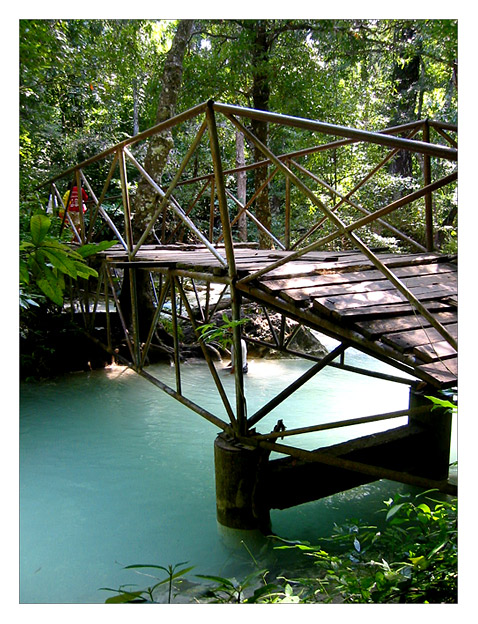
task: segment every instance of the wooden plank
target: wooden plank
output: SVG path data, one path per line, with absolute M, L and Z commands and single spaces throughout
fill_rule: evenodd
M 345 318 L 351 322 L 358 320 L 367 320 L 379 317 L 387 317 L 399 315 L 411 315 L 417 313 L 409 302 L 405 302 L 396 304 L 377 306 L 366 306 L 358 308 L 353 308 L 342 310 L 339 312 L 333 313 L 328 309 L 316 304 L 314 299 L 314 307 L 323 312 L 330 314 L 334 314 L 340 318 Z M 453 306 L 442 301 L 436 301 L 432 300 L 426 304 L 429 311 L 439 311 L 452 310 Z
M 418 315 L 412 315 L 410 316 L 403 316 L 395 318 L 370 320 L 371 321 L 358 321 L 355 325 L 367 338 L 372 339 L 383 334 L 398 331 L 404 331 L 420 327 L 429 327 L 430 323 L 423 317 Z M 442 324 L 453 323 L 457 323 L 457 315 L 455 311 L 447 311 L 434 314 L 435 318 Z
M 312 298 L 341 296 L 342 295 L 380 291 L 396 291 L 394 285 L 384 277 L 380 280 L 355 282 L 330 285 L 324 285 L 313 287 L 304 286 L 304 278 L 296 278 L 297 287 L 294 289 L 288 289 L 287 291 L 290 297 L 298 301 Z M 450 273 L 448 274 L 442 274 L 439 278 L 435 275 L 414 277 L 402 279 L 403 283 L 412 291 L 418 288 L 421 291 L 426 292 L 430 291 L 432 286 L 438 286 L 442 289 L 449 290 L 450 294 L 455 294 L 457 291 L 457 283 L 456 274 Z
M 443 340 L 443 337 L 435 328 L 431 327 L 430 328 L 424 329 L 420 328 L 407 331 L 390 334 L 386 334 L 381 337 L 381 340 L 386 343 L 405 351 L 422 345 L 432 344 Z M 451 336 L 457 339 L 458 335 L 458 324 L 447 324 L 447 330 Z
M 413 348 L 413 353 L 418 357 L 425 362 L 432 362 L 438 360 L 444 360 L 452 357 L 456 357 L 457 353 L 455 349 L 445 341 L 439 341 L 432 344 L 418 346 Z
M 375 268 L 372 262 L 363 255 L 354 260 L 331 262 L 308 262 L 302 259 L 287 264 L 272 270 L 264 275 L 262 279 L 268 279 L 276 277 L 296 277 L 300 275 L 309 275 L 315 273 L 331 274 L 341 271 L 348 272 L 371 269 Z M 393 254 L 392 257 L 383 259 L 384 263 L 390 268 L 430 263 L 444 261 L 447 259 L 434 254 L 410 255 L 404 256 Z
M 400 293 L 397 289 L 392 290 L 376 291 L 347 294 L 329 297 L 322 297 L 314 298 L 314 305 L 321 306 L 329 310 L 342 312 L 342 310 L 373 306 L 378 306 L 390 304 L 394 304 L 406 301 L 405 296 Z M 430 285 L 411 289 L 410 290 L 413 294 L 422 301 L 447 296 L 456 292 L 456 288 L 443 285 Z
M 313 274 L 301 277 L 301 285 L 308 287 L 365 281 L 380 280 L 385 279 L 383 273 L 375 269 L 371 269 L 364 271 L 346 272 L 327 274 Z M 433 263 L 431 264 L 406 266 L 402 267 L 398 267 L 394 270 L 394 274 L 402 280 L 408 277 L 429 276 L 453 273 L 457 273 L 457 267 L 449 263 Z M 271 292 L 278 290 L 282 290 L 296 288 L 295 278 L 287 279 L 279 277 L 278 278 L 261 280 L 261 284 Z
M 437 362 L 421 365 L 417 367 L 417 372 L 418 372 L 430 377 L 437 382 L 443 387 L 452 387 L 457 383 L 458 369 L 458 358 L 451 358 L 441 362 Z

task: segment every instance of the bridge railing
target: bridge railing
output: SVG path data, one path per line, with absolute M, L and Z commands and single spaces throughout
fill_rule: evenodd
M 187 230 L 191 239 L 203 244 L 228 272 L 230 277 L 236 277 L 234 250 L 233 229 L 243 214 L 270 242 L 270 246 L 292 252 L 238 281 L 243 285 L 307 253 L 342 240 L 347 245 L 364 253 L 418 311 L 456 348 L 456 342 L 410 291 L 382 262 L 356 232 L 362 227 L 379 226 L 404 241 L 406 245 L 419 251 L 433 251 L 433 194 L 457 181 L 457 143 L 450 133 L 456 132 L 456 126 L 428 120 L 422 120 L 374 132 L 209 101 L 199 105 L 122 142 L 71 168 L 47 182 L 54 211 L 62 210 L 78 243 L 90 242 L 94 238 L 99 218 L 109 227 L 132 262 L 144 243 L 154 240 L 162 244 L 174 242 Z M 133 153 L 134 148 L 154 135 L 184 124 L 195 124 L 194 135 L 167 188 L 149 174 Z M 401 151 L 417 154 L 420 159 L 421 181 L 414 181 L 415 189 L 380 207 L 364 208 L 353 197 Z M 313 167 L 305 166 L 301 160 L 323 154 L 333 159 L 338 149 L 357 144 L 378 146 L 387 150 L 347 192 L 343 193 L 324 179 Z M 251 132 L 244 120 L 254 120 L 303 132 L 308 136 L 333 137 L 331 141 L 296 151 L 277 155 Z M 245 136 L 246 140 L 264 156 L 264 160 L 225 170 L 216 118 L 221 118 L 220 132 L 225 132 L 227 124 Z M 260 194 L 276 176 L 283 176 L 285 187 L 283 232 L 265 226 L 254 212 L 253 206 Z M 158 196 L 158 203 L 145 228 L 139 235 L 133 231 L 133 210 L 127 166 L 141 178 L 145 179 Z M 386 220 L 390 215 L 422 198 L 424 202 L 425 244 Z M 92 208 L 87 215 L 80 209 L 75 222 L 58 186 L 60 180 L 76 186 L 80 197 L 82 187 L 89 193 Z M 262 183 L 245 202 L 237 199 L 236 180 L 239 173 L 272 166 Z M 206 174 L 186 179 L 185 175 L 207 134 L 211 170 Z M 294 238 L 292 226 L 293 215 L 304 211 L 304 199 L 318 216 L 316 221 L 307 225 L 307 231 Z M 123 219 L 121 224 L 112 218 L 104 206 L 110 196 L 113 179 L 120 188 Z M 96 193 L 88 173 L 91 168 L 110 159 L 111 163 L 101 191 Z M 432 158 L 446 163 L 445 175 L 432 181 Z M 363 215 L 354 221 L 340 213 L 345 206 Z M 430 134 L 433 130 L 449 145 L 430 143 Z M 205 194 L 209 188 L 209 216 L 204 221 Z M 293 202 L 291 198 L 293 186 L 303 199 Z M 187 187 L 188 197 L 186 206 L 180 196 Z M 323 189 L 333 200 L 327 202 L 319 192 Z M 236 206 L 236 214 L 231 218 L 231 206 Z
M 314 249 L 332 242 L 341 236 L 346 236 L 354 230 L 372 223 L 378 224 L 419 251 L 433 250 L 433 193 L 456 180 L 455 170 L 432 183 L 431 176 L 431 158 L 444 159 L 452 163 L 457 160 L 456 142 L 449 134 L 456 131 L 456 126 L 428 120 L 422 120 L 386 129 L 380 132 L 371 132 L 272 113 L 217 103 L 212 103 L 212 111 L 221 113 L 264 154 L 264 160 L 242 166 L 223 170 L 221 165 L 222 182 L 226 196 L 237 208 L 237 214 L 228 220 L 229 227 L 234 227 L 243 214 L 257 228 L 270 239 L 272 245 L 280 249 L 301 250 L 304 254 L 312 244 Z M 217 244 L 223 242 L 225 226 L 221 222 L 218 234 L 215 200 L 219 194 L 215 171 L 188 179 L 183 176 L 205 133 L 208 124 L 204 119 L 168 188 L 164 190 L 157 180 L 153 180 L 132 152 L 132 148 L 156 134 L 198 118 L 206 113 L 207 105 L 202 104 L 114 146 L 55 177 L 45 184 L 50 186 L 51 196 L 55 209 L 67 209 L 57 185 L 58 181 L 65 180 L 78 187 L 84 186 L 90 194 L 93 205 L 87 231 L 81 224 L 83 213 L 79 213 L 79 229 L 71 218 L 71 211 L 66 210 L 68 222 L 78 242 L 91 240 L 97 218 L 101 217 L 109 226 L 120 243 L 134 257 L 142 244 L 148 240 L 157 224 L 162 225 L 168 218 L 177 220 L 169 229 L 162 227 L 160 243 L 173 243 L 180 229 L 186 227 L 196 239 L 207 246 L 217 256 Z M 335 154 L 339 148 L 360 142 L 371 143 L 391 148 L 375 165 L 344 194 L 321 177 L 303 165 L 300 160 L 319 153 Z M 386 205 L 371 211 L 353 200 L 353 196 L 392 160 L 401 149 L 421 155 L 423 186 Z M 292 127 L 317 134 L 345 138 L 276 156 L 267 146 L 263 145 L 239 119 L 252 119 L 285 127 Z M 127 162 L 133 166 L 140 176 L 146 179 L 158 194 L 160 201 L 145 230 L 135 242 L 131 236 L 131 197 L 126 169 Z M 286 186 L 284 209 L 284 232 L 272 231 L 262 224 L 253 211 L 254 204 L 260 194 L 278 174 L 284 175 Z M 420 198 L 425 200 L 426 242 L 417 241 L 394 225 L 386 221 L 385 217 Z M 292 240 L 291 220 L 291 184 L 295 185 L 321 216 L 297 240 Z M 260 188 L 256 189 L 244 204 L 238 199 L 234 187 L 237 174 L 274 165 Z M 115 224 L 103 206 L 113 178 L 119 175 L 125 223 L 120 227 Z M 92 165 L 113 158 L 102 192 L 97 197 L 84 172 Z M 192 213 L 210 188 L 209 224 L 201 229 Z M 345 205 L 364 215 L 361 219 L 345 228 L 338 215 Z M 199 189 L 187 207 L 180 205 L 176 195 L 182 188 L 198 184 Z M 304 177 L 334 198 L 332 206 L 327 206 L 322 197 L 303 182 Z M 337 230 L 333 233 L 319 239 L 315 236 L 324 223 L 332 223 Z M 438 133 L 451 147 L 430 143 L 430 130 Z M 422 141 L 413 140 L 417 134 L 421 134 Z M 316 239 L 306 244 L 314 235 Z

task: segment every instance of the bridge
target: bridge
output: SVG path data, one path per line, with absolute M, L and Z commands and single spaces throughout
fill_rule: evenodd
M 77 245 L 96 241 L 109 227 L 118 244 L 97 256 L 100 265 L 98 283 L 81 282 L 69 305 L 83 318 L 85 329 L 97 341 L 93 329 L 103 323 L 102 346 L 124 364 L 218 428 L 215 446 L 217 517 L 227 527 L 269 529 L 269 510 L 296 505 L 382 478 L 456 494 L 456 485 L 449 481 L 451 411 L 433 404 L 427 397 L 448 398 L 457 388 L 457 256 L 435 251 L 434 194 L 457 183 L 456 127 L 427 119 L 374 132 L 209 101 L 198 105 L 71 168 L 45 183 L 54 212 L 64 211 Z M 262 419 L 329 365 L 355 374 L 382 378 L 410 386 L 409 409 L 295 428 L 292 415 L 285 431 L 260 431 Z M 253 414 L 248 415 L 245 398 L 241 340 L 310 361 L 310 369 Z M 181 380 L 183 358 L 180 327 L 187 323 L 192 327 L 227 416 L 211 413 L 183 391 Z M 413 188 L 385 205 L 366 209 L 354 198 L 360 189 L 369 187 L 398 153 L 414 155 L 420 179 L 414 180 Z M 180 128 L 191 139 L 166 188 L 151 176 L 140 162 L 145 141 L 155 135 Z M 228 396 L 211 351 L 199 332 L 227 304 L 234 348 L 234 396 Z M 345 193 L 325 180 L 319 171 L 339 150 L 372 148 L 373 161 Z M 388 420 L 390 430 L 310 451 L 300 442 L 310 432 Z M 172 335 L 171 356 L 175 372 L 175 388 L 148 370 L 149 355 L 157 337 L 158 323 L 167 315 Z M 303 133 L 305 147 L 293 152 L 276 154 L 249 130 L 248 119 L 263 122 L 283 132 Z M 130 178 L 145 179 L 157 196 L 156 208 L 142 233 L 133 232 Z M 254 213 L 255 202 L 273 178 L 282 179 L 284 192 L 280 218 L 269 229 Z M 263 160 L 230 167 L 219 137 L 238 131 L 263 154 Z M 303 326 L 335 339 L 339 345 L 325 356 L 317 356 L 294 347 L 294 338 Z M 75 222 L 62 199 L 67 184 L 86 190 L 92 207 Z M 271 338 L 259 340 L 246 334 L 243 307 L 253 302 L 261 310 Z M 352 347 L 397 369 L 395 375 L 348 365 L 346 354 Z M 423 219 L 422 240 L 415 240 L 408 229 L 389 222 L 390 215 L 402 214 L 405 226 L 409 206 L 418 201 Z M 238 197 L 237 178 L 265 168 L 262 184 L 246 200 Z M 401 243 L 397 249 L 373 246 L 371 232 L 387 232 Z M 257 241 L 239 240 L 237 224 L 241 218 L 248 220 L 249 234 L 270 241 L 266 248 L 259 248 Z M 307 205 L 316 218 L 300 231 L 292 229 L 292 221 Z M 187 175 L 198 154 L 211 165 L 207 173 Z M 154 306 L 149 316 L 144 313 L 145 284 L 153 294 Z M 111 209 L 120 188 L 121 223 Z M 117 350 L 114 328 L 119 326 L 126 351 Z M 354 209 L 355 220 L 342 216 L 344 206 Z M 409 417 L 406 426 L 393 426 L 394 418 Z M 279 329 L 271 321 L 271 312 L 281 317 Z M 284 457 L 270 460 L 271 451 Z M 440 142 L 431 143 L 432 132 Z

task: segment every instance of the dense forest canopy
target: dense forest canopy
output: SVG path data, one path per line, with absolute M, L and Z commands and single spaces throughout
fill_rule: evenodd
M 181 112 L 209 99 L 222 102 L 373 131 L 424 118 L 457 124 L 457 20 L 437 19 L 327 19 L 129 20 L 107 19 L 37 20 L 20 20 L 20 201 L 21 234 L 27 230 L 31 215 L 45 210 L 49 191 L 31 191 L 56 174 L 156 124 L 163 115 Z M 315 154 L 309 157 L 307 166 L 343 195 L 352 189 L 355 180 L 384 156 L 377 145 L 368 144 Z M 422 178 L 423 158 L 401 152 L 354 198 L 369 211 L 417 188 Z M 247 127 L 278 155 L 332 139 L 251 120 Z M 456 245 L 457 215 L 456 187 L 450 186 L 435 197 L 434 222 L 441 250 L 453 251 Z M 283 224 L 284 180 L 272 180 L 254 202 L 255 216 L 272 231 Z M 165 184 L 171 179 L 198 128 L 197 122 L 174 130 L 155 178 Z M 291 229 L 296 238 L 314 222 L 316 207 L 291 188 Z M 397 227 L 423 241 L 423 199 L 403 210 Z M 238 138 L 234 129 L 218 121 L 224 167 L 234 167 L 238 161 Z M 211 173 L 211 165 L 202 143 L 195 154 L 188 176 Z M 395 249 L 399 243 L 391 231 L 369 231 L 369 242 Z M 263 168 L 246 177 L 247 198 L 265 181 L 269 169 Z M 253 227 L 233 231 L 242 240 L 258 240 L 263 247 L 269 245 Z M 134 205 L 139 206 L 143 193 L 136 170 L 129 179 Z M 454 164 L 432 159 L 432 179 L 449 174 Z M 246 140 L 240 157 L 247 163 L 263 158 L 256 148 Z M 209 197 L 198 203 L 198 219 L 209 217 Z M 135 155 L 140 162 L 148 162 L 147 143 L 137 145 Z M 114 221 L 122 208 L 107 198 L 104 203 Z M 96 174 L 102 186 L 109 165 L 105 162 Z M 336 196 L 322 188 L 323 199 L 335 204 Z M 181 186 L 185 205 L 190 201 L 192 190 Z M 347 223 L 347 205 L 340 214 Z M 238 210 L 236 204 L 230 203 L 231 214 Z M 449 145 L 441 136 L 432 140 Z M 50 234 L 59 230 L 54 223 Z
M 449 20 L 197 20 L 188 44 L 177 110 L 184 110 L 209 98 L 251 107 L 261 101 L 272 111 L 350 126 L 379 129 L 393 123 L 428 117 L 450 122 L 457 122 L 457 22 Z M 177 26 L 175 21 L 147 20 L 20 20 L 20 135 L 22 182 L 31 183 L 32 178 L 40 180 L 154 124 L 164 62 Z

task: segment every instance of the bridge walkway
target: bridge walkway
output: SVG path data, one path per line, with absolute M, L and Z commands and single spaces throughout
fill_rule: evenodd
M 384 360 L 438 389 L 452 388 L 457 385 L 457 351 L 406 299 L 402 293 L 362 254 L 351 251 L 310 252 L 267 272 L 255 280 L 243 281 L 277 260 L 287 258 L 292 252 L 239 247 L 234 250 L 238 279 L 236 287 L 246 298 L 273 308 L 318 331 L 347 342 L 362 351 Z M 452 336 L 457 340 L 457 257 L 428 252 L 415 254 L 376 253 L 379 258 L 424 304 L 436 320 L 443 325 Z M 207 248 L 198 245 L 142 246 L 133 263 L 129 262 L 123 248 L 117 247 L 103 253 L 107 262 L 123 268 L 134 266 L 152 271 L 179 270 L 210 276 L 211 281 L 226 276 L 227 271 Z

